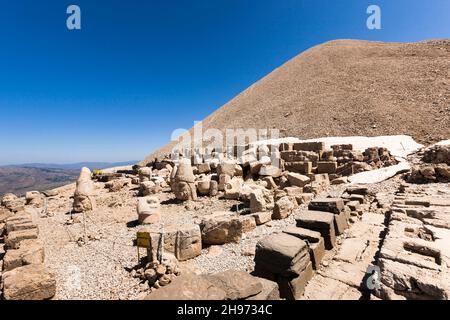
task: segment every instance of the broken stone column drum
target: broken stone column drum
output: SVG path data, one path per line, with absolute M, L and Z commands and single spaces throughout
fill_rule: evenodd
M 83 212 L 92 210 L 95 206 L 94 200 L 92 199 L 92 195 L 94 188 L 93 182 L 91 178 L 91 172 L 87 167 L 83 167 L 81 171 L 80 175 L 76 183 L 76 189 L 74 195 L 73 212 Z
M 195 177 L 193 173 L 192 167 L 189 160 L 184 159 L 179 162 L 179 165 L 173 170 L 177 170 L 173 174 L 173 180 L 171 180 L 171 187 L 177 199 L 182 201 L 195 200 L 197 199 L 197 195 L 195 183 Z

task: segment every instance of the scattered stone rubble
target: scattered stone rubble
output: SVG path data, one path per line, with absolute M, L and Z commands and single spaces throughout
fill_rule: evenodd
M 128 272 L 144 289 L 146 299 L 216 299 L 220 300 L 265 299 L 360 299 L 377 297 L 383 299 L 448 299 L 449 289 L 448 257 L 450 192 L 445 179 L 448 162 L 448 148 L 435 147 L 425 151 L 422 158 L 406 179 L 411 181 L 434 184 L 418 186 L 403 182 L 397 193 L 369 191 L 367 186 L 347 185 L 347 176 L 392 165 L 398 163 L 385 148 L 369 148 L 362 152 L 354 150 L 352 145 L 336 145 L 327 151 L 320 142 L 290 144 L 249 146 L 221 152 L 183 151 L 182 159 L 156 159 L 145 167 L 135 166 L 129 170 L 118 170 L 114 173 L 97 171 L 92 174 L 86 167 L 82 170 L 75 189 L 72 213 L 82 212 L 96 215 L 96 204 L 113 208 L 120 206 L 122 191 L 128 191 L 138 226 L 132 231 L 147 235 L 150 243 L 145 257 Z M 0 229 L 3 243 L 0 252 L 2 261 L 3 299 L 50 299 L 55 293 L 55 278 L 44 265 L 45 252 L 36 226 L 29 213 L 46 205 L 46 197 L 38 192 L 30 192 L 23 199 L 10 194 L 4 195 L 0 208 Z M 248 270 L 228 270 L 206 274 L 190 271 L 182 266 L 206 255 L 221 255 L 221 246 L 238 246 L 246 240 L 247 246 L 238 250 L 254 262 Z M 182 206 L 194 215 L 191 219 L 166 223 L 161 210 L 167 205 Z M 228 210 L 194 214 L 203 208 L 205 199 L 234 203 Z M 371 292 L 367 287 L 367 268 L 372 265 L 380 267 L 379 288 Z M 255 237 L 250 244 L 248 236 L 261 228 L 271 229 L 272 225 L 278 226 Z M 427 166 L 432 166 L 434 173 L 429 175 Z M 102 187 L 104 196 L 99 196 L 98 187 Z M 115 197 L 120 197 L 113 203 L 108 203 Z M 30 278 L 39 280 L 30 284 Z
M 450 182 L 450 145 L 437 145 L 427 149 L 423 152 L 422 163 L 418 164 L 414 166 L 408 178 L 408 181 L 414 183 L 428 183 L 439 182 L 443 183 Z

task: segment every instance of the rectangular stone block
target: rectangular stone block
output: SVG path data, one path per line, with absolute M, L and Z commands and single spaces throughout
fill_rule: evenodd
M 308 151 L 321 152 L 325 150 L 325 143 L 323 142 L 304 142 L 300 143 L 294 143 L 293 146 L 293 150 L 300 151 Z
M 326 212 L 316 211 L 307 211 L 301 213 L 296 219 L 297 226 L 300 227 L 320 232 L 325 242 L 325 249 L 330 250 L 335 246 L 336 238 L 335 230 L 334 225 L 334 214 Z
M 313 267 L 316 271 L 318 269 L 323 258 L 325 253 L 325 246 L 324 239 L 320 238 L 319 242 L 315 243 L 311 243 L 309 244 L 310 252 L 310 258 L 313 264 Z
M 333 151 L 342 150 L 353 150 L 353 145 L 351 144 L 341 144 L 337 145 L 332 145 L 331 148 Z
M 296 162 L 285 162 L 285 170 L 291 172 L 303 174 L 307 175 L 312 173 L 312 162 L 310 161 L 298 161 Z
M 264 212 L 260 212 L 254 213 L 252 215 L 255 219 L 256 223 L 258 226 L 266 223 L 272 220 L 272 212 L 268 211 Z
M 337 162 L 335 161 L 319 161 L 317 167 L 317 173 L 322 174 L 320 173 L 325 173 L 332 174 L 336 173 L 337 167 Z
M 307 242 L 308 243 L 315 243 L 319 242 L 322 238 L 320 232 L 298 227 L 290 227 L 283 229 L 283 233 L 285 233 L 294 236 Z
M 8 271 L 24 265 L 35 264 L 39 264 L 44 263 L 44 259 L 45 257 L 43 244 L 37 240 L 23 240 L 19 249 L 12 249 L 8 250 L 4 257 L 4 271 Z
M 51 298 L 56 294 L 56 284 L 55 275 L 51 272 L 42 264 L 32 264 L 30 265 L 22 266 L 6 272 L 2 276 L 4 287 L 3 296 L 5 300 L 43 300 Z
M 325 253 L 325 247 L 324 240 L 320 232 L 314 231 L 308 229 L 296 227 L 289 227 L 285 229 L 284 228 L 283 232 L 288 234 L 299 238 L 307 242 L 309 248 L 310 258 L 313 264 L 313 268 L 317 269 Z
M 297 300 L 302 297 L 306 287 L 307 283 L 311 280 L 313 276 L 313 272 L 312 263 L 310 262 L 305 269 L 298 277 L 293 278 L 279 277 L 278 281 L 280 289 L 280 296 L 288 300 Z
M 335 231 L 336 235 L 340 235 L 344 233 L 344 231 L 348 228 L 347 215 L 344 210 L 338 214 L 334 214 L 334 223 Z
M 10 232 L 7 236 L 5 240 L 6 247 L 10 249 L 15 249 L 19 248 L 21 241 L 29 239 L 37 239 L 38 237 L 38 230 L 39 229 L 36 228 L 32 229 L 14 231 Z
M 319 211 L 329 212 L 333 213 L 338 214 L 343 211 L 345 207 L 344 202 L 341 198 L 323 198 L 321 199 L 315 199 L 310 202 L 308 206 L 309 211 L 310 210 Z
M 291 143 L 281 143 L 279 146 L 279 150 L 280 152 L 285 151 L 292 151 L 293 149 L 293 144 Z
M 147 232 L 151 238 L 150 248 L 147 249 L 147 253 L 149 261 L 155 261 L 157 254 L 160 249 L 161 241 L 161 233 L 163 233 L 164 246 L 164 250 L 173 254 L 179 261 L 183 261 L 191 259 L 201 254 L 202 245 L 202 241 L 200 228 L 196 223 L 191 225 L 179 226 L 167 226 L 166 228 L 159 230 L 155 230 L 150 227 L 146 227 L 139 230 L 141 232 Z
M 283 233 L 278 234 L 273 234 L 264 238 L 257 243 L 256 248 L 254 262 L 255 260 L 255 274 L 270 280 L 278 275 L 291 276 L 297 276 L 301 270 L 309 261 L 309 251 L 306 242 L 296 237 Z

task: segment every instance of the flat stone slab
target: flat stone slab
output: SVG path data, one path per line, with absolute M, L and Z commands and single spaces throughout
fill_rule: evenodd
M 217 287 L 203 276 L 187 273 L 185 273 L 175 278 L 169 285 L 162 287 L 146 296 L 144 300 L 225 300 L 227 296 L 225 291 Z
M 263 290 L 263 286 L 259 278 L 255 277 L 244 271 L 226 270 L 228 271 L 221 272 L 214 274 L 210 275 L 206 275 L 205 278 L 219 288 L 226 292 L 226 299 L 232 300 L 236 300 L 245 299 L 258 294 Z
M 360 291 L 340 281 L 322 276 L 323 275 L 316 275 L 309 282 L 305 289 L 304 295 L 301 300 L 359 300 L 362 296 Z
M 5 272 L 2 277 L 4 284 L 4 291 L 3 295 L 6 300 L 41 300 L 48 299 L 54 296 L 56 292 L 56 284 L 55 275 L 51 272 L 42 264 L 32 264 L 13 269 L 13 270 Z

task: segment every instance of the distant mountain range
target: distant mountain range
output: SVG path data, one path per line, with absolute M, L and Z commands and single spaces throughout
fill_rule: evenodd
M 41 191 L 56 188 L 74 182 L 77 178 L 82 167 L 87 167 L 91 169 L 102 169 L 114 167 L 132 165 L 139 161 L 128 161 L 126 162 L 117 162 L 113 163 L 105 162 L 87 162 L 68 164 L 56 164 L 34 163 L 4 166 L 0 166 L 0 196 L 6 193 L 11 192 L 22 196 L 25 192 L 34 190 Z

